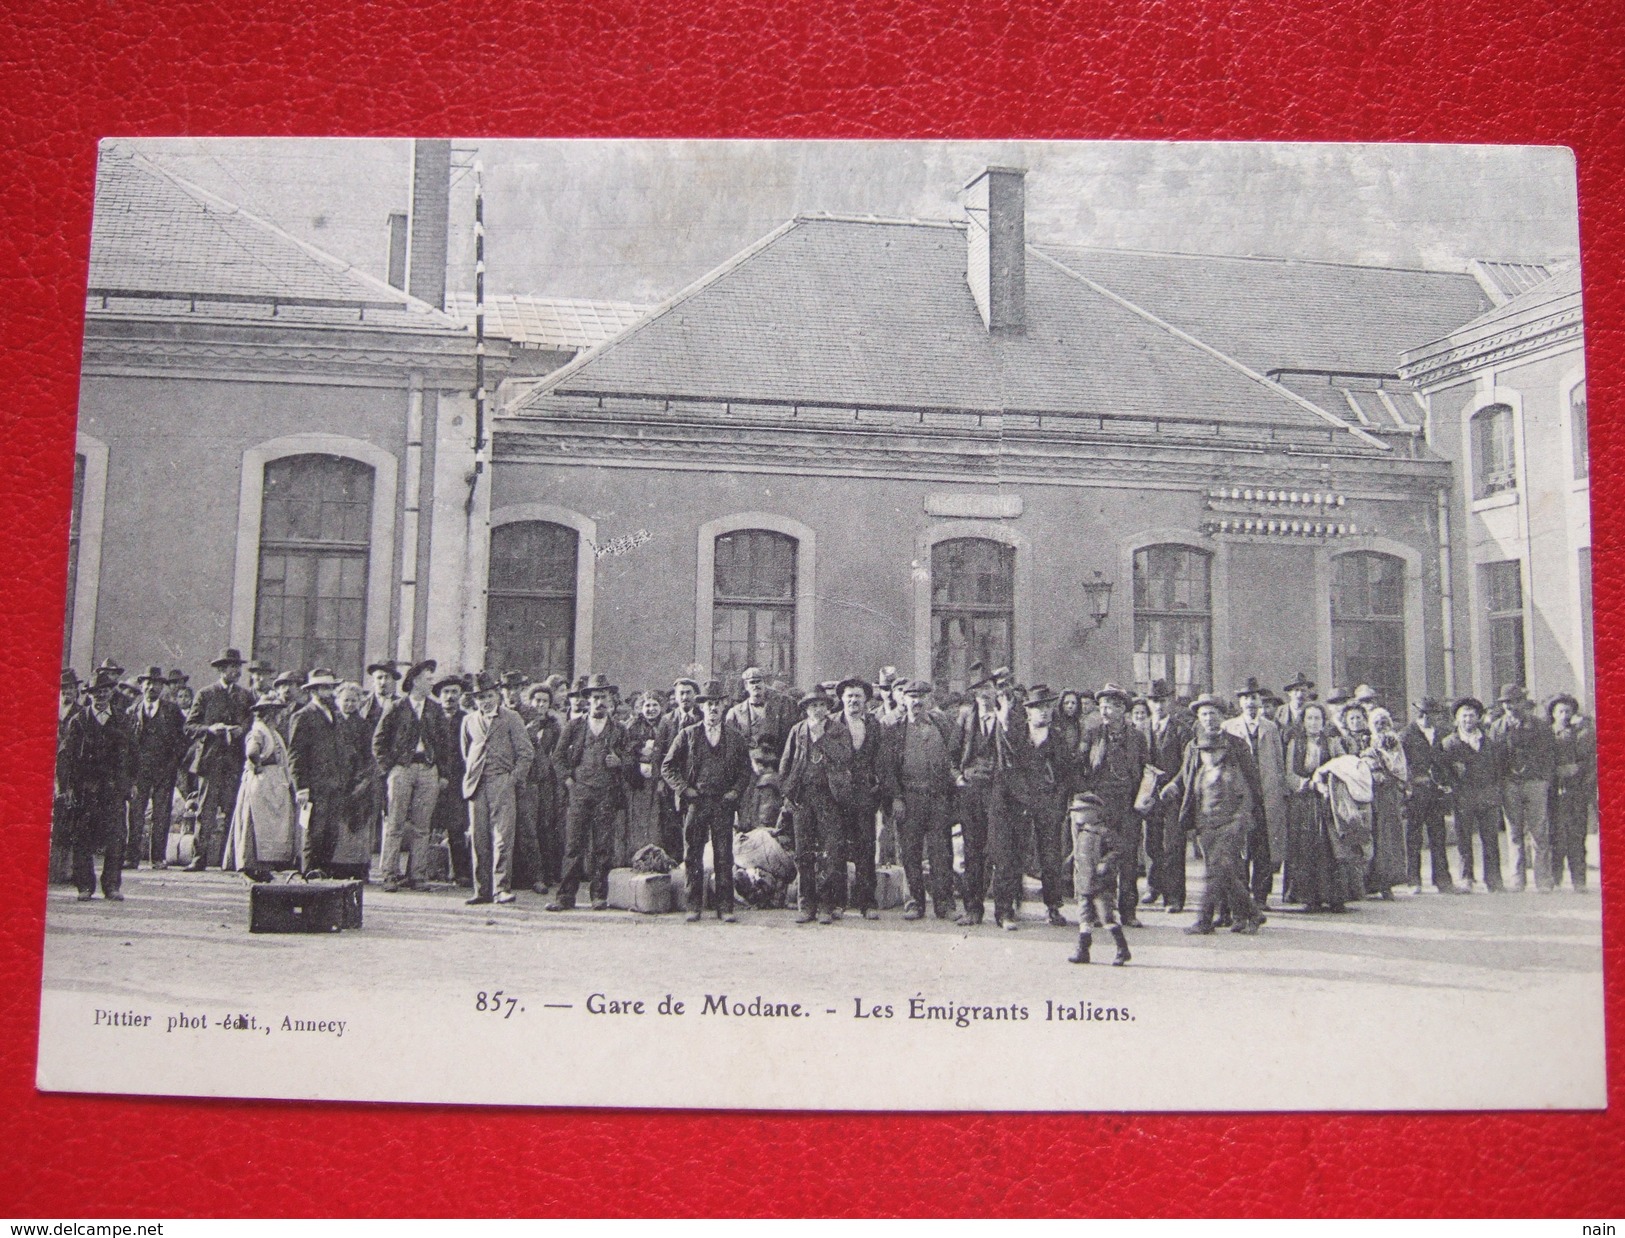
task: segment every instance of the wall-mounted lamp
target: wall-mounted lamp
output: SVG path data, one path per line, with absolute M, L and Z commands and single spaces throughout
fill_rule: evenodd
M 1093 574 L 1093 580 L 1085 580 L 1082 585 L 1089 613 L 1098 629 L 1102 626 L 1109 614 L 1111 595 L 1114 587 L 1112 582 L 1103 579 L 1103 573 L 1097 569 Z

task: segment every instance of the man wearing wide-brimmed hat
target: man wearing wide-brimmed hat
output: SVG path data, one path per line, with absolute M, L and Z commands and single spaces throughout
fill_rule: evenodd
M 564 729 L 553 754 L 554 767 L 568 794 L 565 828 L 565 848 L 560 883 L 554 900 L 546 909 L 559 912 L 573 910 L 580 885 L 587 881 L 593 908 L 597 911 L 608 907 L 608 876 L 612 860 L 609 850 L 617 813 L 625 807 L 625 770 L 636 762 L 636 754 L 629 752 L 626 732 L 611 716 L 617 688 L 604 673 L 591 674 L 586 682 L 587 717 L 571 720 Z
M 1245 878 L 1244 857 L 1247 838 L 1256 821 L 1256 806 L 1262 795 L 1257 770 L 1245 740 L 1225 731 L 1223 701 L 1210 694 L 1202 694 L 1190 705 L 1196 720 L 1195 738 L 1187 747 L 1177 775 L 1159 792 L 1163 802 L 1176 806 L 1179 829 L 1198 835 L 1207 870 L 1204 894 L 1197 922 L 1184 930 L 1187 934 L 1207 935 L 1215 932 L 1215 917 L 1222 903 L 1233 918 L 1232 932 L 1254 935 L 1267 918 L 1255 907 Z
M 835 696 L 840 709 L 839 720 L 849 733 L 853 751 L 852 794 L 842 805 L 844 850 L 853 867 L 853 879 L 847 888 L 845 867 L 837 872 L 837 882 L 844 887 L 844 907 L 858 911 L 865 919 L 878 920 L 876 862 L 877 836 L 877 815 L 880 799 L 877 765 L 883 728 L 868 710 L 873 698 L 873 688 L 864 678 L 853 676 L 837 682 Z
M 424 872 L 435 803 L 449 776 L 451 735 L 445 715 L 429 693 L 437 662 L 427 658 L 412 665 L 400 681 L 404 695 L 395 699 L 383 714 L 373 735 L 373 755 L 385 778 L 386 808 L 380 858 L 385 893 L 397 890 L 403 882 L 400 869 L 402 851 L 406 853 L 405 885 L 415 888 Z
M 1293 680 L 1282 687 L 1286 700 L 1274 711 L 1274 720 L 1281 729 L 1285 741 L 1288 730 L 1301 730 L 1304 707 L 1314 699 L 1315 682 L 1300 670 Z
M 1447 804 L 1445 790 L 1449 786 L 1450 777 L 1441 746 L 1447 731 L 1448 710 L 1444 703 L 1429 695 L 1414 704 L 1415 716 L 1400 735 L 1409 778 L 1406 790 L 1407 835 L 1409 878 L 1414 891 L 1420 894 L 1422 885 L 1421 856 L 1424 836 L 1431 852 L 1431 879 L 1439 893 L 1455 893 L 1448 857 L 1446 819 Z
M 121 873 L 126 836 L 125 811 L 134 777 L 134 760 L 127 720 L 115 709 L 114 700 L 119 681 L 117 673 L 99 668 L 91 683 L 89 704 L 71 715 L 65 738 L 65 777 L 72 814 L 72 871 L 80 902 L 92 899 L 96 886 L 94 854 L 99 847 L 105 850 L 100 887 L 106 900 L 121 901 Z
M 700 712 L 696 702 L 700 687 L 697 680 L 683 675 L 675 680 L 671 692 L 672 706 L 661 717 L 655 733 L 656 771 L 681 730 L 700 721 Z M 682 811 L 669 789 L 663 788 L 659 796 L 660 814 L 660 846 L 674 859 L 681 855 L 684 845 L 683 836 Z
M 730 697 L 721 681 L 707 681 L 697 699 L 702 715 L 702 721 L 679 732 L 661 765 L 662 778 L 684 807 L 684 863 L 687 886 L 687 919 L 692 922 L 701 919 L 705 895 L 704 852 L 708 841 L 712 847 L 715 891 L 714 908 L 719 920 L 734 922 L 733 843 L 736 810 L 752 776 L 748 742 L 740 732 L 725 725 L 724 714 Z
M 1481 726 L 1485 706 L 1475 697 L 1466 696 L 1457 699 L 1450 708 L 1455 730 L 1441 744 L 1443 760 L 1448 765 L 1461 870 L 1462 893 L 1471 893 L 1474 880 L 1473 836 L 1479 837 L 1484 885 L 1491 893 L 1503 890 L 1499 836 L 1502 821 L 1500 749 Z
M 832 715 L 836 702 L 819 688 L 805 692 L 800 701 L 804 717 L 789 732 L 780 765 L 781 788 L 794 817 L 799 896 L 797 923 L 817 922 L 828 925 L 844 914 L 845 822 L 843 806 L 852 796 L 852 753 L 850 733 Z
M 1141 821 L 1133 809 L 1150 751 L 1145 737 L 1126 720 L 1131 695 L 1121 686 L 1107 682 L 1094 695 L 1101 719 L 1100 726 L 1086 742 L 1081 782 L 1102 801 L 1107 821 L 1119 832 L 1122 861 L 1118 869 L 1119 890 L 1118 911 L 1122 925 L 1138 927 L 1138 859 L 1141 843 Z
M 467 802 L 462 790 L 465 769 L 460 742 L 465 710 L 463 704 L 465 682 L 462 676 L 455 674 L 439 674 L 431 685 L 434 697 L 446 718 L 450 743 L 447 770 L 448 780 L 437 797 L 432 826 L 435 832 L 446 835 L 453 879 L 459 886 L 469 887 L 473 883 L 469 847 Z
M 200 871 L 209 865 L 219 866 L 223 849 L 225 826 L 234 810 L 244 762 L 244 742 L 251 723 L 255 696 L 238 684 L 245 661 L 238 650 L 230 647 L 209 664 L 219 672 L 219 680 L 199 691 L 186 718 L 187 737 L 201 743 L 197 764 L 201 787 L 198 820 L 196 859 L 189 865 L 189 871 Z
M 1553 887 L 1561 889 L 1565 868 L 1576 893 L 1588 888 L 1586 841 L 1596 786 L 1595 733 L 1582 716 L 1578 699 L 1571 693 L 1561 692 L 1549 698 L 1545 711 L 1554 735 L 1554 775 L 1549 794 L 1549 818 L 1551 827 Z
M 188 747 L 184 717 L 176 705 L 162 696 L 168 679 L 161 667 L 153 666 L 137 679 L 143 695 L 127 714 L 135 764 L 135 785 L 129 808 L 129 826 L 125 864 L 133 869 L 140 858 L 144 834 L 149 840 L 147 851 L 153 868 L 165 868 L 175 783 L 179 767 Z M 145 831 L 150 810 L 150 832 Z
M 1016 749 L 1027 745 L 1028 737 L 1024 719 L 1010 720 L 1012 697 L 1000 684 L 1002 670 L 989 675 L 978 663 L 970 670 L 972 703 L 961 711 L 956 724 L 954 750 L 960 774 L 956 805 L 964 843 L 965 865 L 962 892 L 964 910 L 957 922 L 966 927 L 983 923 L 988 882 L 988 866 L 991 861 L 995 923 L 1006 929 L 1015 929 L 1024 867 L 1017 841 L 1019 806 L 1015 800 L 1013 784 Z
M 1536 716 L 1534 704 L 1521 684 L 1506 684 L 1498 696 L 1504 711 L 1491 730 L 1491 738 L 1500 751 L 1503 810 L 1514 850 L 1515 872 L 1512 889 L 1522 890 L 1530 880 L 1540 891 L 1552 888 L 1548 794 L 1555 766 L 1554 737 L 1551 727 Z
M 470 687 L 476 707 L 464 715 L 460 740 L 464 764 L 462 791 L 468 801 L 474 892 L 467 904 L 513 903 L 512 873 L 515 821 L 514 783 L 527 777 L 535 752 L 520 716 L 502 705 L 499 680 L 482 670 L 473 676 Z

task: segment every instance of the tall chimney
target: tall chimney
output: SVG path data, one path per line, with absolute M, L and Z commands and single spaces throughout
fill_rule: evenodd
M 413 146 L 412 193 L 409 229 L 406 291 L 411 295 L 444 310 L 447 275 L 451 141 L 445 140 L 415 140 Z
M 987 330 L 991 332 L 1021 332 L 1025 325 L 1025 214 L 1024 169 L 989 166 L 965 187 L 965 206 L 968 218 L 968 249 L 967 280 Z
M 405 292 L 407 282 L 408 216 L 407 212 L 391 212 L 388 217 L 387 283 L 392 287 Z

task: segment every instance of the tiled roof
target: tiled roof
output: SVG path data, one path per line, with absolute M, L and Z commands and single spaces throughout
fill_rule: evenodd
M 562 351 L 577 351 L 600 344 L 635 323 L 651 307 L 619 302 L 578 300 L 501 294 L 486 296 L 486 334 L 501 337 L 520 345 Z M 447 312 L 472 327 L 475 306 L 473 293 L 447 293 Z
M 87 307 L 90 313 L 123 317 L 276 322 L 287 325 L 355 327 L 358 323 L 400 329 L 464 332 L 457 320 L 184 180 L 124 146 L 109 142 L 100 151 L 93 220 Z
M 542 410 L 550 393 L 811 402 L 879 407 L 989 411 L 1039 410 L 1088 416 L 1190 419 L 1345 431 L 1347 421 L 1318 412 L 1292 394 L 1032 252 L 1026 271 L 1027 327 L 1021 334 L 991 335 L 983 326 L 965 279 L 966 240 L 959 226 L 803 217 L 777 230 L 617 338 L 567 365 L 517 408 Z M 1351 433 L 1349 446 L 1379 450 L 1374 441 Z
M 1494 304 L 1472 275 L 1297 260 L 1113 251 L 1040 244 L 1067 265 L 1256 370 L 1317 370 L 1340 373 L 1394 373 L 1405 350 L 1453 330 Z

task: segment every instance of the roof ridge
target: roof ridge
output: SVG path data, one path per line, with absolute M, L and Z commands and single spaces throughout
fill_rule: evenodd
M 151 157 L 129 147 L 117 139 L 109 139 L 102 146 L 99 156 L 119 157 L 166 181 L 202 205 L 236 215 L 280 240 L 295 247 L 316 261 L 341 275 L 357 279 L 408 311 L 416 310 L 444 319 L 444 325 L 464 331 L 466 327 L 444 311 L 372 275 L 361 268 L 296 237 L 273 222 L 190 181 L 165 167 Z
M 1029 242 L 1034 246 L 1088 251 L 1092 253 L 1174 258 L 1203 259 L 1326 267 L 1365 271 L 1389 271 L 1410 274 L 1472 279 L 1472 273 L 1464 267 L 1458 270 L 1406 266 L 1390 263 L 1368 263 L 1278 255 L 1234 254 L 1096 245 L 1063 241 Z
M 520 412 L 533 401 L 558 389 L 563 382 L 578 372 L 605 350 L 620 343 L 662 319 L 678 306 L 711 286 L 768 248 L 804 222 L 798 217 L 786 221 L 656 306 L 628 326 L 583 351 L 561 368 L 546 376 L 545 380 L 516 405 L 513 411 Z
M 961 230 L 965 226 L 964 222 L 948 219 L 931 219 L 912 216 L 900 216 L 839 212 L 800 212 L 794 218 L 794 222 L 830 222 L 898 226 L 914 226 Z
M 1321 408 L 1235 359 L 1080 273 L 1072 270 L 1034 245 L 1028 244 L 1026 248 L 1037 257 L 1101 295 L 1182 341 L 1199 349 L 1269 391 L 1282 396 L 1323 420 L 1350 433 L 1370 445 L 1385 451 L 1391 450 L 1390 446 L 1356 426 Z

